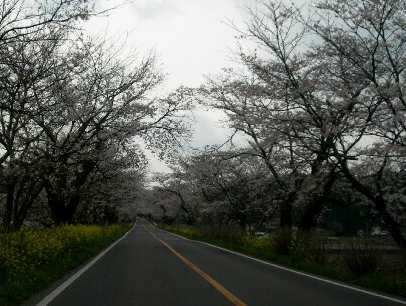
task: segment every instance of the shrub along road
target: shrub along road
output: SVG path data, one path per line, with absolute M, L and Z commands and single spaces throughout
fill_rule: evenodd
M 49 305 L 55 306 L 88 305 L 108 306 L 112 305 L 163 306 L 191 306 L 226 305 L 301 306 L 305 305 L 318 306 L 381 306 L 406 305 L 406 302 L 392 300 L 339 286 L 302 275 L 294 273 L 196 242 L 180 238 L 166 232 L 147 225 L 140 224 L 111 250 L 51 301 Z

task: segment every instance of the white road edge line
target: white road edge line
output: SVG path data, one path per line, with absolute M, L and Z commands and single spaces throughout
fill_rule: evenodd
M 202 241 L 190 239 L 174 233 L 162 229 L 161 230 L 179 238 L 212 247 L 213 248 L 219 249 L 229 253 L 255 261 L 278 269 L 287 271 L 296 274 L 314 279 L 330 284 L 345 288 L 376 297 L 390 301 L 395 302 L 406 305 L 406 300 L 403 300 L 388 296 L 377 293 L 342 283 L 323 278 L 295 270 L 282 266 L 275 264 L 259 259 L 234 251 Z
M 77 279 L 86 271 L 108 252 L 122 240 L 134 229 L 136 224 L 134 222 L 134 224 L 131 229 L 126 232 L 123 236 L 114 242 L 108 247 L 91 260 L 91 261 L 78 271 L 74 274 L 68 279 L 56 288 L 45 297 L 38 303 L 37 302 L 36 306 L 45 306 L 49 304 L 51 302 L 62 292 Z

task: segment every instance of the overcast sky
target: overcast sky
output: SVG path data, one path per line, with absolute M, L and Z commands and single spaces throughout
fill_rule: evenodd
M 124 4 L 109 13 L 108 17 L 97 17 L 90 20 L 88 27 L 89 31 L 98 35 L 105 35 L 110 39 L 119 43 L 125 42 L 126 49 L 136 48 L 141 54 L 153 49 L 157 55 L 163 71 L 167 76 L 165 84 L 166 90 L 174 89 L 180 85 L 197 86 L 203 82 L 205 75 L 218 73 L 222 67 L 232 66 L 231 55 L 231 50 L 235 47 L 234 32 L 226 22 L 231 19 L 238 24 L 244 21 L 244 12 L 243 7 L 249 4 L 251 0 L 135 0 Z M 218 113 L 203 111 L 195 111 L 194 137 L 192 145 L 199 146 L 210 144 L 221 143 L 229 132 L 221 126 L 219 122 L 222 116 Z M 122 0 L 100 0 L 98 4 L 99 8 L 113 7 L 119 3 L 123 3 Z M 151 163 L 151 171 L 160 171 L 165 169 L 164 165 L 153 157 Z

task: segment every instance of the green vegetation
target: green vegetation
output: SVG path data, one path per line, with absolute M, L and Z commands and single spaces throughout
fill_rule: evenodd
M 0 234 L 0 305 L 16 305 L 61 277 L 69 271 L 82 264 L 129 230 L 130 225 L 91 226 L 77 225 L 68 225 L 50 229 L 37 230 L 25 228 L 13 233 Z
M 193 227 L 181 225 L 161 225 L 161 228 L 191 239 L 207 242 L 232 250 L 236 251 L 301 271 L 356 285 L 380 292 L 406 297 L 406 257 L 402 265 L 397 265 L 396 269 L 389 269 L 380 264 L 382 262 L 379 254 L 365 240 L 353 239 L 346 241 L 348 249 L 345 255 L 329 254 L 326 250 L 325 240 L 317 234 L 297 234 L 291 239 L 287 239 L 287 232 L 279 232 L 269 236 L 257 237 L 244 234 L 240 231 L 233 229 L 215 229 L 207 227 Z M 287 240 L 291 241 L 286 248 Z

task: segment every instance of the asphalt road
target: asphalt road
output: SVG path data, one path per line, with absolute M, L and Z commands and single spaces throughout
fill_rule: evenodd
M 267 265 L 215 248 L 180 238 L 152 227 L 138 225 L 129 234 L 56 297 L 49 305 L 56 306 L 126 306 L 201 306 L 242 305 L 281 306 L 382 306 L 405 305 L 401 303 L 349 289 Z

